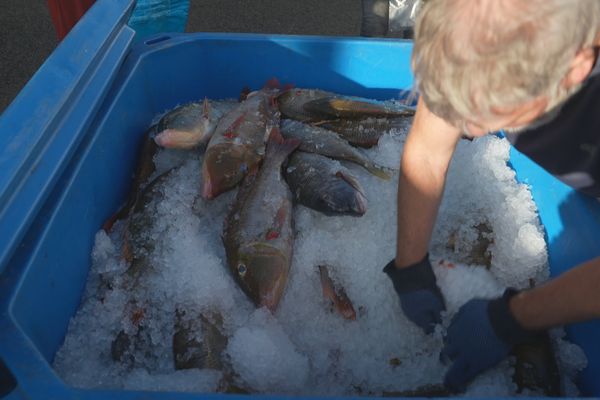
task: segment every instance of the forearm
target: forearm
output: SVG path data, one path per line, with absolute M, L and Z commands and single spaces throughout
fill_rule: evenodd
M 409 167 L 416 170 L 407 170 L 407 165 L 402 166 L 398 186 L 397 250 L 396 265 L 401 266 L 411 265 L 421 260 L 427 251 L 443 193 L 444 179 L 426 172 L 430 167 L 425 164 L 414 163 Z
M 565 324 L 598 318 L 600 318 L 600 256 L 566 272 L 554 279 L 536 288 L 522 292 L 512 298 L 510 304 L 511 311 L 519 323 L 526 329 L 544 329 Z
M 422 260 L 427 251 L 443 193 L 447 170 L 455 148 L 461 133 L 431 113 L 420 100 L 414 122 L 406 142 L 401 162 L 398 189 L 397 241 L 396 267 L 401 267 L 410 265 Z

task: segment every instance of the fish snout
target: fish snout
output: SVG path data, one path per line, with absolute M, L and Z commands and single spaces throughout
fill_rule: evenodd
M 246 288 L 246 292 L 256 305 L 260 307 L 267 307 L 271 312 L 275 312 L 277 308 L 284 291 L 287 281 L 289 269 L 289 264 L 286 259 L 281 253 L 269 251 L 263 254 L 258 254 L 248 260 L 247 273 L 239 278 L 242 282 L 242 286 Z

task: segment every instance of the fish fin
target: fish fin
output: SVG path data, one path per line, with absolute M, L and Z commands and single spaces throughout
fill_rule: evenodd
M 359 192 L 364 196 L 364 191 L 362 187 L 358 181 L 355 177 L 349 174 L 345 173 L 341 170 L 338 170 L 335 174 L 335 176 L 343 180 Z
M 102 226 L 102 228 L 106 233 L 110 233 L 113 227 L 116 222 L 123 219 L 127 217 L 132 207 L 136 203 L 133 201 L 128 201 L 128 203 L 121 207 L 117 212 L 112 215 L 106 220 Z
M 206 96 L 203 102 L 203 112 L 202 110 L 203 118 L 205 119 L 209 119 L 211 114 L 212 108 L 209 101 L 207 97 Z
M 281 85 L 279 81 L 276 77 L 274 77 L 270 79 L 265 83 L 264 88 L 269 89 L 277 89 L 281 88 Z
M 291 83 L 287 83 L 289 84 L 284 85 L 282 89 L 275 95 L 275 100 L 279 107 L 280 98 L 290 92 L 295 88 L 295 84 Z
M 122 251 L 121 249 L 123 259 L 130 265 L 132 264 L 134 256 L 133 257 L 133 252 L 128 234 L 124 234 L 123 240 Z
M 248 96 L 251 92 L 251 90 L 248 86 L 244 86 L 241 91 L 239 97 L 239 102 L 242 102 L 247 99 Z
M 340 287 L 338 290 L 333 281 L 329 275 L 327 266 L 323 265 L 318 265 L 319 269 L 323 293 L 323 296 L 331 301 L 340 315 L 347 319 L 356 320 L 356 313 L 351 301 L 347 296 L 344 289 Z
M 323 295 L 324 298 L 334 301 L 335 293 L 332 280 L 329 276 L 327 267 L 323 265 L 318 266 L 319 271 L 322 289 Z
M 390 174 L 385 167 L 382 167 L 372 163 L 369 163 L 363 166 L 372 174 L 382 179 L 387 180 L 391 179 L 391 175 Z
M 364 103 L 359 101 L 335 97 L 331 96 L 327 96 L 306 102 L 303 106 L 303 109 L 307 112 L 315 114 L 338 118 L 344 117 L 347 118 L 357 118 L 371 115 L 365 109 Z

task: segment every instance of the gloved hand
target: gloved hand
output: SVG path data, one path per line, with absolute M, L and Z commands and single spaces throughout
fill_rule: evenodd
M 436 279 L 429 260 L 428 254 L 420 262 L 404 268 L 396 268 L 393 260 L 388 263 L 383 271 L 389 276 L 400 299 L 401 306 L 406 316 L 412 321 L 420 327 L 428 334 L 433 332 L 435 324 L 441 323 L 441 313 L 445 308 L 443 297 L 436 283 Z
M 490 300 L 478 299 L 471 300 L 461 307 L 458 312 L 453 318 L 444 339 L 445 345 L 440 356 L 442 360 L 452 360 L 453 364 L 446 374 L 444 385 L 451 390 L 458 392 L 464 391 L 468 383 L 478 374 L 494 366 L 508 356 L 513 346 L 522 343 L 535 339 L 538 332 L 523 329 L 509 310 L 509 299 L 519 292 L 513 289 L 507 289 L 502 297 Z

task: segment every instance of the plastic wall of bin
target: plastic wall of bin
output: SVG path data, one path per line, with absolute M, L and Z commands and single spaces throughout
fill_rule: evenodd
M 159 35 L 132 46 L 134 32 L 125 25 L 133 5 L 131 0 L 104 0 L 93 6 L 46 62 L 0 118 L 0 361 L 0 379 L 16 384 L 8 398 L 58 399 L 77 398 L 101 399 L 165 398 L 165 393 L 75 389 L 62 382 L 50 365 L 63 340 L 71 317 L 76 313 L 86 281 L 95 233 L 126 198 L 142 134 L 155 115 L 182 103 L 203 98 L 237 98 L 242 87 L 260 88 L 272 76 L 286 83 L 381 99 L 395 98 L 413 83 L 409 65 L 411 42 L 369 39 L 223 34 Z M 530 183 L 547 233 L 553 275 L 600 253 L 600 204 L 570 191 L 516 152 L 511 161 L 520 178 Z M 589 362 L 579 385 L 585 394 L 600 395 L 600 351 L 596 342 L 600 334 L 600 324 L 596 321 L 569 327 L 570 338 L 585 349 Z M 198 398 L 201 394 L 171 393 L 166 397 L 179 399 Z

